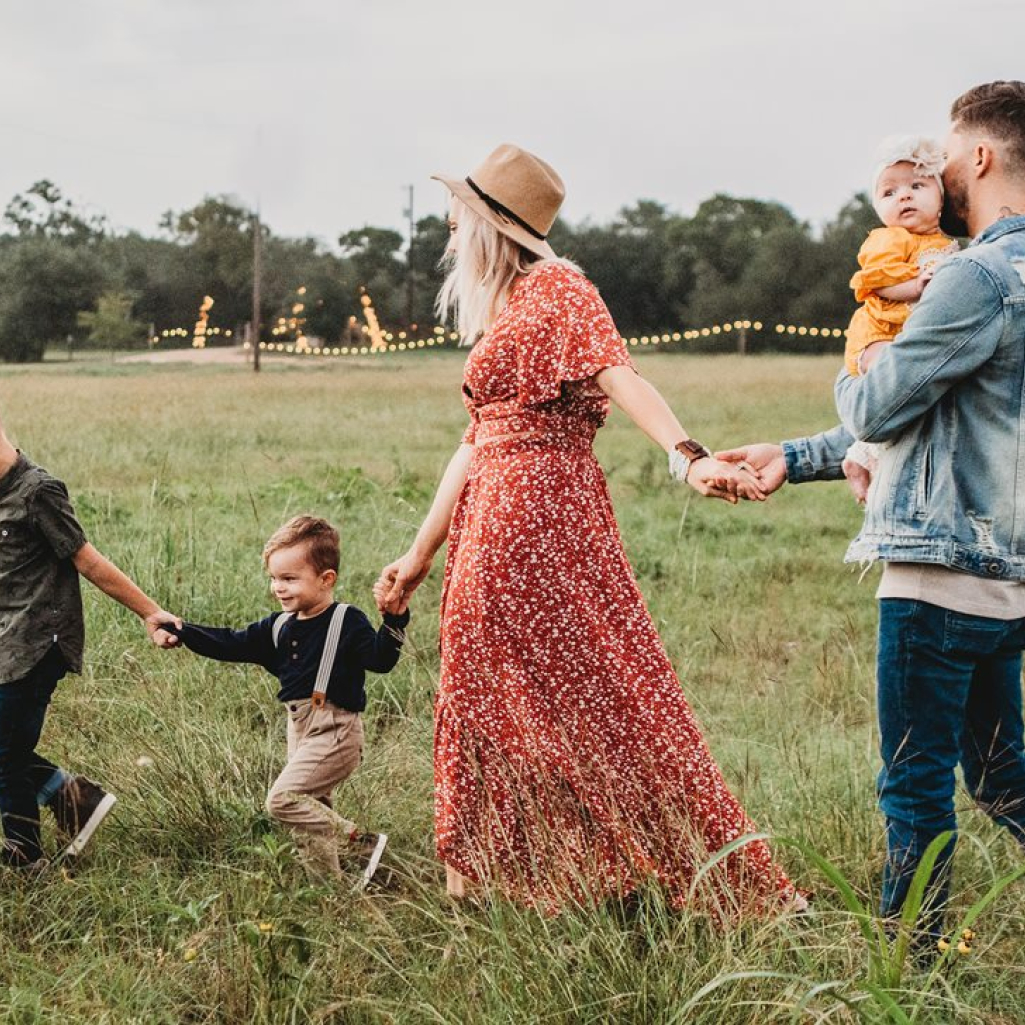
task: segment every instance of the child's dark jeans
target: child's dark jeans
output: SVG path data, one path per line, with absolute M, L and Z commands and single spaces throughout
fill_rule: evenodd
M 942 833 L 955 830 L 955 769 L 960 762 L 967 788 L 980 807 L 1025 846 L 1025 750 L 1023 746 L 1022 651 L 1025 646 L 1025 619 L 1005 621 L 959 613 L 919 601 L 883 598 L 880 602 L 877 682 L 883 768 L 878 779 L 879 804 L 886 817 L 888 856 L 884 875 L 881 914 L 889 919 L 899 915 L 915 870 L 929 842 Z M 949 863 L 954 844 L 950 842 L 937 863 L 921 928 L 935 935 L 942 927 L 942 908 L 949 890 Z
M 59 768 L 36 753 L 35 748 L 39 740 L 48 704 L 59 680 L 67 673 L 67 666 L 55 644 L 43 659 L 23 678 L 0 686 L 0 813 L 5 839 L 2 862 L 13 865 L 26 865 L 41 858 L 39 815 L 39 802 L 58 785 L 63 774 Z

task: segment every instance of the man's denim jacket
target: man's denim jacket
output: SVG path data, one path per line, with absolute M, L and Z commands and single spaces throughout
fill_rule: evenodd
M 882 444 L 862 529 L 847 551 L 847 562 L 877 560 L 941 564 L 993 579 L 1025 580 L 1025 215 L 1000 219 L 980 234 L 967 249 L 942 263 L 895 343 L 886 348 L 864 376 L 855 378 L 841 371 L 834 390 L 842 425 L 811 437 L 783 443 L 789 482 L 842 478 L 841 460 L 853 438 Z

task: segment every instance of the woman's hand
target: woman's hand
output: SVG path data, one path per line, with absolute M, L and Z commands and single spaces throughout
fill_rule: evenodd
M 433 558 L 418 552 L 412 548 L 403 557 L 384 568 L 373 588 L 373 593 L 380 613 L 400 614 L 406 611 L 412 594 L 429 573 L 433 562 Z
M 712 457 L 707 457 L 693 460 L 687 474 L 687 483 L 704 496 L 717 498 L 736 504 L 739 498 L 755 501 L 765 501 L 769 492 L 756 470 L 745 463 L 735 464 L 721 461 Z

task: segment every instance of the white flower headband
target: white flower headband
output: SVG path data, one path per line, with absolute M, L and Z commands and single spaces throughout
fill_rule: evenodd
M 871 195 L 873 199 L 880 176 L 887 168 L 901 162 L 913 163 L 916 173 L 921 175 L 932 177 L 936 180 L 942 195 L 943 187 L 941 174 L 945 163 L 945 154 L 937 142 L 925 136 L 890 136 L 881 143 L 876 155 L 876 162 L 872 177 Z

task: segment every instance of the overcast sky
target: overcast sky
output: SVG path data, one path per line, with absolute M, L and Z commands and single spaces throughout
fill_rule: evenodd
M 723 1 L 563 0 L 140 0 L 0 0 L 0 206 L 39 178 L 50 178 L 75 200 L 107 215 L 116 226 L 155 234 L 161 212 L 188 208 L 209 194 L 230 194 L 260 208 L 274 232 L 335 240 L 341 231 L 368 224 L 402 227 L 407 184 L 415 184 L 416 215 L 444 212 L 443 187 L 427 179 L 433 170 L 466 175 L 498 142 L 516 142 L 550 161 L 567 181 L 566 218 L 602 222 L 639 198 L 653 198 L 684 214 L 717 191 L 780 201 L 816 225 L 831 218 L 856 191 L 866 187 L 876 144 L 886 134 L 909 131 L 943 134 L 950 100 L 979 81 L 1025 76 L 1025 2 L 1021 0 L 861 0 L 840 5 L 826 0 Z

